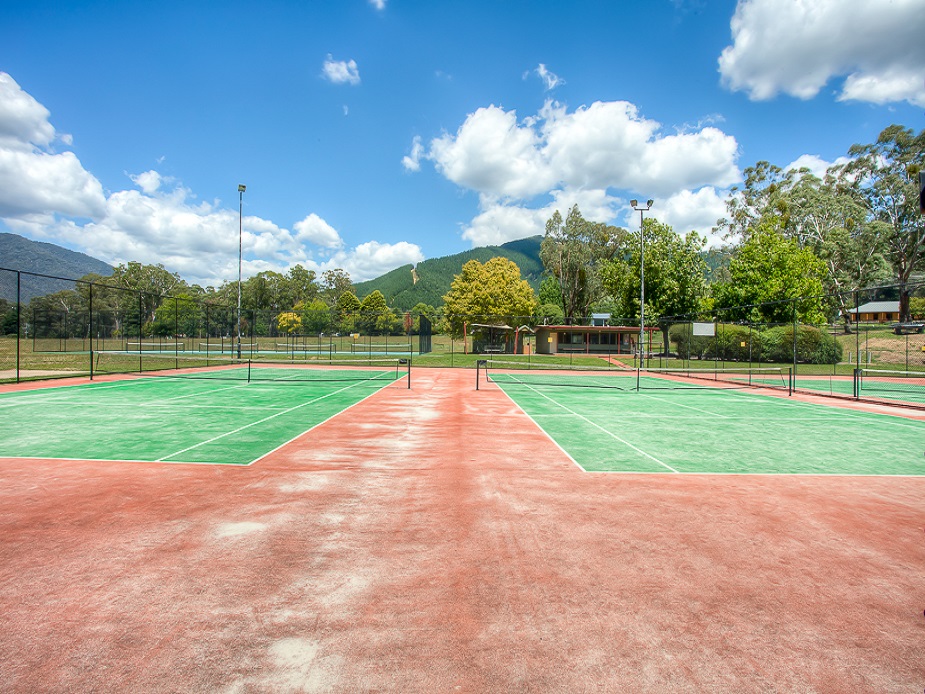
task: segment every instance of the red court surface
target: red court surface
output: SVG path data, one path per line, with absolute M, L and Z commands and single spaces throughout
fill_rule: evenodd
M 922 692 L 925 684 L 925 478 L 591 474 L 582 472 L 494 386 L 477 390 L 470 370 L 417 369 L 411 387 L 389 387 L 250 467 L 25 460 L 0 460 L 0 690 L 16 692 Z

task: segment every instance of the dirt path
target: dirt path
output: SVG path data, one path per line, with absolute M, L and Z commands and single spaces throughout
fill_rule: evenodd
M 494 387 L 476 391 L 470 370 L 416 370 L 411 391 L 392 386 L 249 468 L 0 460 L 0 680 L 3 691 L 186 692 L 616 692 L 921 691 L 925 685 L 925 479 L 584 474 Z

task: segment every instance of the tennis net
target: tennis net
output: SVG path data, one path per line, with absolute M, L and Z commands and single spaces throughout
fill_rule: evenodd
M 122 374 L 183 379 L 231 380 L 253 382 L 295 383 L 334 381 L 394 381 L 406 378 L 410 389 L 411 359 L 385 358 L 320 359 L 299 361 L 244 358 L 238 359 L 231 355 L 174 356 L 162 354 L 127 354 L 123 352 L 97 352 L 94 359 L 94 375 Z
M 900 401 L 925 402 L 925 371 L 903 371 L 861 368 L 856 370 L 857 396 Z
M 651 368 L 638 371 L 615 365 L 607 366 L 565 365 L 485 359 L 478 362 L 477 367 L 484 375 L 485 381 L 502 385 L 587 387 L 592 388 L 612 388 L 622 390 L 647 390 L 724 388 L 770 388 L 789 391 L 791 386 L 790 370 L 782 367 L 749 367 L 704 369 L 684 368 Z

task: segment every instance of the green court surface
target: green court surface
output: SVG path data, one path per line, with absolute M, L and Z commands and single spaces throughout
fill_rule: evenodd
M 290 372 L 274 371 L 272 380 L 248 380 L 245 368 L 196 374 L 195 378 L 142 378 L 13 392 L 0 394 L 0 457 L 147 461 L 247 465 L 389 384 L 399 377 L 392 371 L 335 370 L 310 372 L 304 370 Z
M 505 382 L 503 373 L 491 377 L 575 462 L 588 471 L 682 473 L 897 475 L 925 475 L 925 422 L 802 402 L 785 397 L 772 397 L 747 389 L 624 390 L 604 388 L 558 387 L 544 383 L 530 384 L 528 375 L 518 374 L 515 382 Z

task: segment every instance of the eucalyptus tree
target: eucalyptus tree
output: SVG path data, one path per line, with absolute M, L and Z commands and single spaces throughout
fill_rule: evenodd
M 802 248 L 809 248 L 825 265 L 824 288 L 843 320 L 846 332 L 850 331 L 851 317 L 849 311 L 852 306 L 851 289 L 872 285 L 888 279 L 890 272 L 884 253 L 886 247 L 882 221 L 869 219 L 863 199 L 851 189 L 839 185 L 834 175 L 830 173 L 823 180 L 804 169 L 785 198 L 786 222 L 783 232 L 785 236 L 794 240 Z
M 599 296 L 601 288 L 599 270 L 602 264 L 614 258 L 623 248 L 628 234 L 626 230 L 585 220 L 576 205 L 571 208 L 564 222 L 558 209 L 546 223 L 545 236 L 541 244 L 540 257 L 546 270 L 558 283 L 561 305 L 566 319 L 579 318 L 588 314 L 590 307 Z
M 900 288 L 900 322 L 907 322 L 910 318 L 909 300 L 910 296 L 909 283 L 914 272 L 925 269 L 925 218 L 919 211 L 918 175 L 925 163 L 925 129 L 916 134 L 913 129 L 892 124 L 881 132 L 875 143 L 863 145 L 857 144 L 848 149 L 852 160 L 839 169 L 841 184 L 854 190 L 864 200 L 870 220 L 881 222 L 887 257 L 892 269 L 894 278 Z
M 669 330 L 672 317 L 689 314 L 698 310 L 706 289 L 705 279 L 707 268 L 702 252 L 706 240 L 693 231 L 682 237 L 669 226 L 654 219 L 646 219 L 643 224 L 645 265 L 645 316 L 658 324 L 662 331 L 665 351 L 669 348 Z M 617 302 L 623 314 L 629 316 L 640 314 L 640 274 L 642 249 L 638 233 L 630 233 L 624 253 L 619 257 L 608 261 L 601 269 L 602 286 Z

